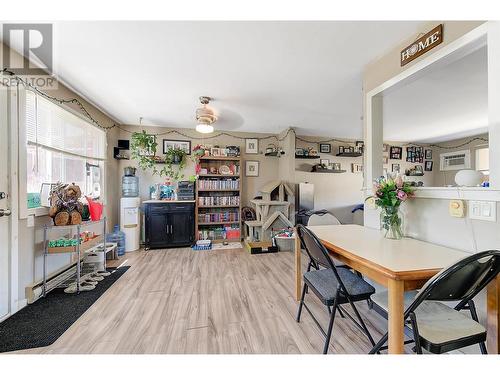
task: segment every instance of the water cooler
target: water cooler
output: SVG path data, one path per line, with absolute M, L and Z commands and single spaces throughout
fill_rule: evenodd
M 139 197 L 139 190 L 138 177 L 135 176 L 135 168 L 127 167 L 129 168 L 125 168 L 125 174 L 122 178 L 122 197 L 120 203 L 120 230 L 125 233 L 125 251 L 129 252 L 137 250 L 140 248 L 140 207 L 141 201 Z

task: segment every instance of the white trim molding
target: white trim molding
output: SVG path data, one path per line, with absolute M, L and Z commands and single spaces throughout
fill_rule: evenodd
M 500 151 L 500 134 L 500 106 L 491 104 L 500 101 L 500 22 L 490 21 L 484 23 L 445 46 L 434 52 L 430 52 L 427 56 L 413 65 L 365 94 L 365 119 L 364 128 L 366 157 L 365 172 L 365 196 L 369 196 L 371 192 L 370 187 L 375 176 L 382 175 L 381 149 L 383 141 L 383 107 L 382 98 L 385 92 L 393 88 L 404 81 L 415 79 L 426 72 L 432 64 L 439 64 L 459 57 L 464 54 L 487 44 L 488 50 L 488 94 L 490 106 L 488 105 L 490 157 L 490 188 L 471 188 L 441 187 L 417 188 L 416 198 L 457 199 L 459 194 L 461 199 L 500 201 L 500 183 L 496 182 L 500 179 Z

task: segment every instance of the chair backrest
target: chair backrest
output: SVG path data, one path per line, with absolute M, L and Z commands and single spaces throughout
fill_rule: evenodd
M 307 226 L 322 225 L 339 225 L 341 224 L 339 220 L 333 215 L 329 213 L 326 213 L 321 215 L 319 214 L 314 214 L 310 216 L 308 222 Z
M 472 299 L 496 277 L 500 270 L 500 251 L 496 250 L 488 250 L 467 257 L 459 261 L 438 273 L 425 284 L 415 298 L 414 302 L 409 306 L 408 310 L 414 310 L 419 304 L 425 300 L 456 301 L 460 301 L 465 302 Z
M 329 255 L 328 251 L 317 237 L 312 231 L 301 224 L 297 224 L 297 233 L 302 245 L 305 249 L 310 259 L 312 260 L 314 264 L 318 264 L 326 268 L 329 268 L 333 270 L 337 278 L 339 278 L 334 264 L 332 260 Z

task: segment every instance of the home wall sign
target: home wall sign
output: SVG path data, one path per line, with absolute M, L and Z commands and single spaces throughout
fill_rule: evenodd
M 402 50 L 400 56 L 401 62 L 401 66 L 403 66 L 414 60 L 429 51 L 433 48 L 442 43 L 443 39 L 443 24 L 440 24 L 430 31 Z

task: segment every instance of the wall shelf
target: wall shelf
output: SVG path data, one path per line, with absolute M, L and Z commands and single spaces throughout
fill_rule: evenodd
M 217 177 L 226 178 L 236 178 L 240 176 L 239 174 L 230 175 L 214 174 L 199 174 L 198 177 L 204 177 L 219 178 Z
M 361 152 L 357 152 L 347 153 L 343 152 L 345 153 L 337 153 L 336 156 L 339 157 L 359 157 L 363 155 Z
M 198 208 L 238 208 L 241 206 L 239 205 L 198 205 Z
M 237 192 L 240 190 L 238 189 L 198 189 L 198 192 Z
M 240 161 L 240 157 L 222 156 L 204 156 L 199 158 L 201 159 L 199 160 L 209 160 L 226 161 Z
M 285 154 L 285 152 L 283 151 L 280 152 L 277 151 L 273 152 L 265 153 L 264 156 L 271 157 L 280 157 L 280 156 Z
M 200 222 L 199 221 L 198 226 L 202 226 L 219 225 L 235 224 L 239 224 L 239 221 L 223 221 L 221 222 Z
M 332 173 L 337 174 L 342 173 L 346 173 L 346 170 L 331 170 L 328 169 L 324 170 L 317 170 L 309 172 L 311 173 Z
M 320 157 L 320 155 L 312 156 L 307 156 L 295 155 L 295 159 L 319 159 Z

